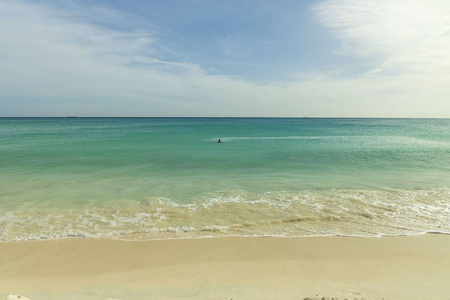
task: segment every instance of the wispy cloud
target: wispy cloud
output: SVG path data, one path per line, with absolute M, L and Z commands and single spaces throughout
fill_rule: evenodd
M 383 72 L 396 74 L 400 72 L 448 72 L 450 64 L 450 2 L 445 0 L 368 0 L 364 1 L 352 0 L 327 0 L 317 5 L 314 10 L 323 25 L 331 29 L 337 39 L 341 40 L 343 54 L 365 56 L 373 61 L 373 68 L 367 71 L 369 75 Z
M 140 30 L 118 30 L 88 22 L 72 21 L 67 12 L 25 3 L 2 1 L 0 5 L 0 59 L 2 66 L 0 74 L 3 83 L 2 88 L 2 95 L 37 97 L 89 97 L 94 99 L 102 96 L 127 99 L 134 98 L 138 95 L 151 94 L 174 94 L 174 89 L 168 88 L 162 92 L 164 86 L 168 87 L 171 80 L 172 86 L 176 85 L 176 73 L 202 74 L 202 70 L 198 66 L 189 63 L 166 61 L 160 58 L 162 54 L 153 33 Z
M 393 0 L 383 1 L 329 0 L 315 6 L 314 12 L 324 26 L 333 32 L 337 40 L 347 45 L 347 56 L 352 57 L 364 55 L 370 59 L 372 67 L 359 76 L 344 79 L 338 75 L 346 70 L 317 72 L 298 70 L 290 81 L 281 82 L 274 80 L 268 84 L 256 84 L 242 78 L 237 74 L 233 76 L 215 75 L 208 73 L 209 67 L 196 62 L 181 59 L 190 55 L 175 55 L 180 59 L 171 59 L 174 41 L 167 42 L 164 29 L 143 20 L 133 23 L 127 14 L 110 8 L 94 7 L 88 9 L 73 1 L 70 7 L 56 7 L 29 2 L 0 1 L 0 116 L 41 115 L 120 116 L 397 116 L 449 116 L 450 110 L 448 79 L 449 61 L 448 4 L 444 1 L 425 2 Z M 234 49 L 236 41 L 231 39 L 231 46 L 226 49 Z M 411 21 L 407 15 L 416 17 L 417 21 Z
M 237 35 L 233 36 L 228 36 L 219 40 L 219 44 L 221 48 L 221 52 L 222 51 L 227 55 L 231 57 L 242 56 L 248 56 L 252 53 L 252 49 L 249 45 L 245 43 L 246 38 L 244 35 L 240 35 L 236 36 Z

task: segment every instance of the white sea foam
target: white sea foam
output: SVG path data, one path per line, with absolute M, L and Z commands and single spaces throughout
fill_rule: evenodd
M 259 137 L 251 136 L 242 136 L 240 137 L 220 137 L 220 140 L 224 142 L 228 141 L 243 140 L 301 140 L 306 139 L 304 140 L 319 139 L 327 139 L 344 138 L 348 138 L 348 136 L 265 136 Z M 219 137 L 217 138 L 211 138 L 203 140 L 209 142 L 214 141 L 218 141 Z
M 379 144 L 381 140 L 389 140 L 389 145 L 392 146 L 405 144 L 409 145 L 434 146 L 441 146 L 448 147 L 450 143 L 444 141 L 440 141 L 422 138 L 401 136 L 391 136 L 387 135 L 374 137 L 369 135 L 351 135 L 353 136 L 345 135 L 316 135 L 314 136 L 260 136 L 262 137 L 254 136 L 230 136 L 209 138 L 203 140 L 209 142 L 216 142 L 219 138 L 224 142 L 240 141 L 251 140 L 321 140 L 338 139 L 341 141 L 346 141 L 361 140 L 367 143 L 368 142 L 375 144 Z
M 385 235 L 414 235 L 428 232 L 446 234 L 450 233 L 450 219 L 449 188 L 429 190 L 342 190 L 287 192 L 268 192 L 260 194 L 243 191 L 220 191 L 203 195 L 191 203 L 179 204 L 169 199 L 159 199 L 145 203 L 137 203 L 133 206 L 127 205 L 110 208 L 32 210 L 31 209 L 0 212 L 0 241 L 78 237 L 128 239 L 153 239 L 222 236 L 324 236 L 332 235 L 375 237 Z

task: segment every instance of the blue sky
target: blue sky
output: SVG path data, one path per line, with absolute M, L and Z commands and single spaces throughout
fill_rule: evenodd
M 450 117 L 450 3 L 445 0 L 407 0 L 227 1 L 50 1 L 0 1 L 0 116 L 243 116 L 378 117 Z

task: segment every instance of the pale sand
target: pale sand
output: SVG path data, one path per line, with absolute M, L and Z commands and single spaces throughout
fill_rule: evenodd
M 71 299 L 228 299 L 298 299 L 324 297 L 344 299 L 446 299 L 450 299 L 450 235 L 428 235 L 413 237 L 356 238 L 336 237 L 306 238 L 226 238 L 171 240 L 143 242 L 128 242 L 93 239 L 74 239 L 9 243 L 0 243 L 0 295 L 8 293 L 25 296 L 32 300 Z

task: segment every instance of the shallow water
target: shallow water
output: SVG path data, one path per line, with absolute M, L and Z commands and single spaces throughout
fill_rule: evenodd
M 287 119 L 179 118 L 0 118 L 0 239 L 4 241 L 74 236 L 105 237 L 125 239 L 147 239 L 231 235 L 248 236 L 276 235 L 281 236 L 339 235 L 375 236 L 379 235 L 418 234 L 425 232 L 450 232 L 450 119 Z M 215 143 L 220 137 L 222 144 Z

